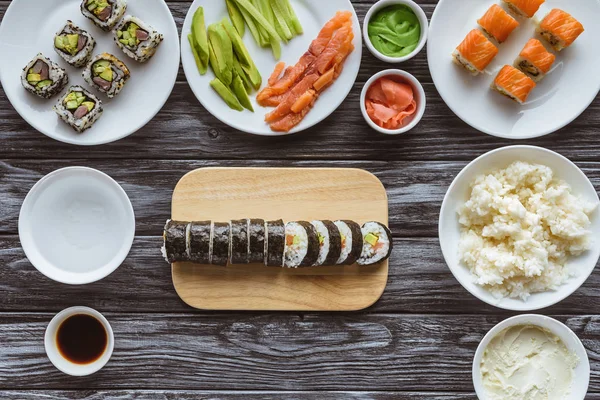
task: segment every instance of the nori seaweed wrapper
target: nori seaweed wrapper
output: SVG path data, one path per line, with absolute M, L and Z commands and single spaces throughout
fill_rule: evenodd
M 203 221 L 201 222 L 192 222 L 190 228 L 190 237 L 189 241 L 190 257 L 190 261 L 201 264 L 210 264 L 210 249 L 211 221 Z
M 230 227 L 229 223 L 219 223 L 215 222 L 213 227 L 212 250 L 211 265 L 226 266 L 228 262 L 229 258 L 229 249 L 230 231 Z
M 284 263 L 285 239 L 285 225 L 283 220 L 267 221 L 267 251 L 266 264 L 270 267 L 283 267 Z
M 165 225 L 163 237 L 164 237 L 164 245 L 165 255 L 169 263 L 189 261 L 186 245 L 187 240 L 186 237 L 186 232 L 188 224 L 187 222 L 174 221 L 170 220 Z
M 332 266 L 336 265 L 337 261 L 341 255 L 342 247 L 341 235 L 339 230 L 335 224 L 331 221 L 327 220 L 320 221 L 324 224 L 328 231 L 329 235 L 329 251 L 327 256 L 323 264 L 325 266 Z
M 363 243 L 363 239 L 361 227 L 358 223 L 348 220 L 343 220 L 341 221 L 347 224 L 352 234 L 352 243 L 351 250 L 346 260 L 342 265 L 351 265 L 355 264 L 360 257 L 362 253 Z
M 265 257 L 265 221 L 261 219 L 251 219 L 249 223 L 249 263 L 264 263 Z
M 244 219 L 242 220 L 235 220 L 231 221 L 231 261 L 232 264 L 249 264 L 249 253 L 248 255 L 249 248 L 248 225 L 248 219 Z
M 306 221 L 298 221 L 296 222 L 306 230 L 308 239 L 307 246 L 307 253 L 299 266 L 300 267 L 308 267 L 312 266 L 317 262 L 319 254 L 320 247 L 320 243 L 318 237 L 317 231 L 311 223 Z

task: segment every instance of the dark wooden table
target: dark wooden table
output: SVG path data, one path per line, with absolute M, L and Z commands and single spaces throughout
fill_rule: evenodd
M 472 357 L 480 340 L 493 325 L 512 315 L 482 303 L 464 290 L 447 269 L 438 244 L 437 220 L 442 198 L 455 175 L 472 159 L 492 149 L 516 143 L 480 134 L 456 118 L 436 92 L 427 67 L 426 51 L 401 66 L 423 82 L 429 101 L 423 122 L 407 135 L 389 138 L 371 131 L 360 114 L 358 99 L 363 83 L 376 72 L 390 67 L 372 57 L 365 47 L 361 73 L 349 98 L 330 118 L 309 131 L 286 138 L 263 138 L 240 133 L 218 122 L 196 101 L 181 71 L 170 100 L 154 120 L 134 135 L 113 144 L 88 149 L 59 143 L 35 131 L 16 113 L 0 88 L 0 398 L 23 399 L 51 398 L 278 399 L 475 399 L 471 376 Z M 170 195 L 180 176 L 193 169 L 206 166 L 327 166 L 364 168 L 379 176 L 387 189 L 390 201 L 390 222 L 397 245 L 391 260 L 389 282 L 382 299 L 368 310 L 354 313 L 217 313 L 192 310 L 177 297 L 171 282 L 170 269 L 159 254 L 161 227 L 170 214 Z M 130 255 L 117 271 L 101 282 L 83 287 L 62 286 L 42 276 L 27 260 L 19 244 L 17 225 L 20 205 L 34 183 L 52 170 L 73 165 L 89 166 L 106 172 L 119 182 L 131 198 L 137 218 L 137 236 Z M 55 313 L 72 305 L 87 305 L 104 313 L 113 325 L 116 341 L 113 358 L 102 371 L 88 378 L 71 378 L 57 371 L 46 357 L 43 344 L 44 329 Z M 558 305 L 540 312 L 565 322 L 583 341 L 590 358 L 592 372 L 589 399 L 600 399 L 600 271 L 596 271 L 581 289 Z M 581 166 L 596 186 L 600 188 L 600 100 L 596 99 L 589 109 L 570 126 L 544 138 L 524 142 L 556 150 Z M 180 28 L 191 2 L 167 1 Z M 361 21 L 374 0 L 354 0 Z M 419 0 L 429 17 L 433 13 L 437 0 Z M 0 0 L 0 19 L 10 2 Z

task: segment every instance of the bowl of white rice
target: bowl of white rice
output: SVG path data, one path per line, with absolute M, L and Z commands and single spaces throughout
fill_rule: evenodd
M 444 257 L 451 271 L 464 288 L 486 303 L 501 308 L 516 311 L 531 311 L 551 306 L 567 298 L 583 284 L 593 271 L 600 258 L 600 219 L 598 207 L 600 200 L 594 186 L 580 169 L 565 157 L 546 149 L 530 146 L 509 146 L 484 154 L 465 167 L 450 186 L 442 205 L 439 224 L 439 239 Z

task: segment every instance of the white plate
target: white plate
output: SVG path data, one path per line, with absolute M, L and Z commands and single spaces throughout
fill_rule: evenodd
M 589 202 L 600 202 L 595 188 L 583 172 L 573 163 L 559 154 L 543 148 L 530 146 L 509 146 L 492 151 L 481 156 L 465 167 L 452 183 L 447 192 L 440 211 L 439 228 L 439 240 L 445 260 L 451 271 L 464 288 L 481 300 L 489 304 L 500 308 L 517 311 L 531 311 L 551 306 L 565 299 L 578 289 L 587 279 L 593 271 L 600 257 L 600 210 L 596 209 L 592 215 L 590 231 L 594 242 L 591 249 L 580 256 L 568 258 L 567 267 L 576 274 L 556 290 L 533 294 L 525 301 L 509 298 L 497 299 L 488 291 L 475 283 L 471 272 L 460 260 L 458 252 L 461 231 L 457 211 L 469 199 L 471 182 L 479 175 L 496 169 L 505 168 L 515 161 L 523 161 L 545 165 L 552 169 L 556 177 L 565 181 L 570 185 L 575 195 L 579 195 Z
M 238 130 L 258 135 L 277 136 L 299 132 L 309 128 L 325 119 L 339 107 L 354 85 L 360 68 L 362 53 L 362 37 L 360 23 L 350 0 L 290 0 L 304 30 L 303 34 L 292 39 L 287 45 L 282 44 L 282 55 L 280 61 L 293 66 L 308 49 L 311 42 L 318 34 L 323 26 L 339 11 L 348 10 L 354 14 L 353 23 L 355 49 L 345 62 L 343 72 L 332 86 L 323 92 L 313 108 L 306 116 L 302 122 L 288 133 L 273 132 L 264 120 L 265 114 L 273 109 L 260 107 L 256 101 L 256 92 L 249 94 L 255 112 L 246 111 L 240 112 L 230 109 L 208 84 L 215 76 L 211 70 L 203 77 L 198 72 L 187 36 L 191 30 L 191 20 L 198 6 L 204 6 L 206 26 L 228 17 L 225 0 L 213 0 L 209 7 L 204 0 L 195 0 L 189 10 L 183 26 L 181 38 L 181 58 L 186 77 L 194 93 L 203 106 L 214 116 L 224 123 Z M 256 44 L 247 27 L 243 40 L 262 77 L 264 87 L 277 62 L 269 48 L 262 48 Z
M 174 86 L 179 66 L 179 44 L 177 28 L 168 7 L 163 0 L 128 0 L 127 14 L 137 16 L 163 34 L 165 38 L 154 57 L 146 63 L 140 64 L 126 56 L 115 44 L 111 33 L 103 31 L 82 15 L 80 8 L 81 0 L 12 0 L 0 26 L 0 54 L 5 54 L 0 59 L 0 80 L 9 100 L 18 113 L 34 128 L 50 137 L 63 142 L 80 145 L 97 145 L 116 141 L 138 131 L 158 113 L 168 98 Z M 26 91 L 22 86 L 20 79 L 22 68 L 40 52 L 65 68 L 69 76 L 69 85 L 78 84 L 98 94 L 103 103 L 104 113 L 92 128 L 80 134 L 60 120 L 52 108 L 59 99 L 58 95 L 49 100 L 42 99 Z M 131 75 L 122 92 L 115 98 L 110 100 L 90 87 L 82 78 L 83 68 L 77 69 L 69 66 L 53 49 L 53 37 L 64 25 L 68 19 L 91 34 L 97 42 L 93 55 L 107 51 L 120 59 L 130 68 Z
M 19 219 L 19 237 L 26 256 L 36 269 L 53 280 L 68 284 L 84 284 L 94 282 L 104 278 L 118 268 L 128 255 L 134 239 L 135 227 L 135 218 L 133 209 L 127 195 L 118 183 L 102 172 L 84 167 L 69 167 L 52 172 L 35 184 L 26 197 L 21 208 Z
M 537 137 L 552 133 L 572 122 L 589 106 L 600 90 L 600 75 L 597 71 L 600 60 L 600 54 L 597 50 L 600 33 L 600 4 L 599 0 L 581 1 L 547 0 L 531 21 L 519 17 L 520 26 L 499 48 L 499 53 L 487 69 L 486 74 L 473 77 L 451 61 L 451 54 L 471 29 L 477 28 L 477 21 L 496 0 L 440 0 L 432 17 L 428 42 L 428 62 L 435 86 L 446 103 L 458 117 L 476 129 L 488 134 L 509 139 L 524 139 Z M 535 35 L 535 24 L 553 8 L 560 8 L 570 13 L 582 23 L 586 30 L 572 46 L 559 53 L 552 71 L 538 85 L 531 94 L 523 107 L 493 91 L 489 87 L 504 64 L 512 65 L 527 41 Z

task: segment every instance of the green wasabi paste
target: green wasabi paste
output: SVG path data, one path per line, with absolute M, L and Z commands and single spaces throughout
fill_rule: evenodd
M 381 53 L 390 57 L 402 57 L 407 55 L 414 51 L 418 45 L 421 33 L 421 27 L 418 18 L 411 8 L 405 5 L 395 5 L 386 7 L 379 11 L 373 16 L 368 25 L 368 34 L 371 42 L 376 49 Z

